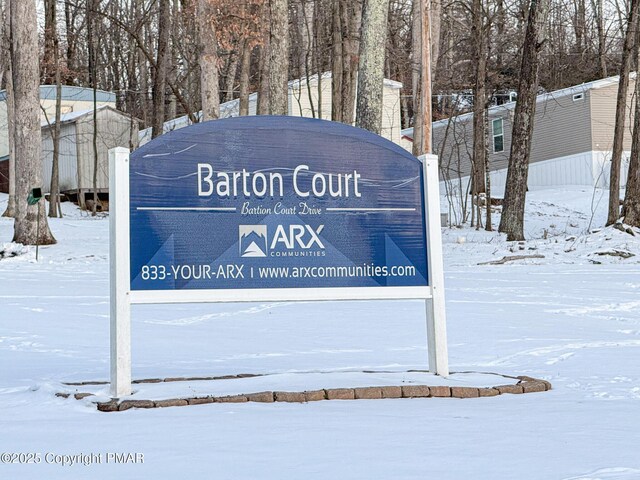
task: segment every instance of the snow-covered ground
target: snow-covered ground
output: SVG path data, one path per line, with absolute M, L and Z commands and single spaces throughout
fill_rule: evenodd
M 54 397 L 64 381 L 107 380 L 109 367 L 108 218 L 92 218 L 65 204 L 66 218 L 49 221 L 59 244 L 40 249 L 40 263 L 34 263 L 34 252 L 11 245 L 12 221 L 0 218 L 0 250 L 22 254 L 0 260 L 0 452 L 40 453 L 44 459 L 39 465 L 0 465 L 0 479 L 109 478 L 188 478 L 253 479 L 271 478 L 454 479 L 464 478 L 573 479 L 640 479 L 640 260 L 640 230 L 635 236 L 610 228 L 591 233 L 603 225 L 607 201 L 591 202 L 604 192 L 580 187 L 529 192 L 526 222 L 527 243 L 506 243 L 502 235 L 466 228 L 444 229 L 450 365 L 452 370 L 534 376 L 553 382 L 552 392 L 473 399 L 415 399 L 317 402 L 305 404 L 214 404 L 176 408 L 128 411 L 114 414 L 99 413 L 89 402 Z M 135 306 L 133 317 L 134 378 L 261 373 L 271 373 L 278 388 L 301 386 L 301 379 L 326 388 L 363 380 L 354 373 L 365 370 L 402 371 L 426 367 L 424 305 L 420 302 L 350 302 L 151 306 Z M 102 464 L 65 466 L 45 463 L 45 455 L 103 454 Z M 144 453 L 144 463 L 120 465 L 105 462 L 107 452 Z M 509 255 L 544 255 L 499 265 L 477 265 Z M 0 212 L 5 209 L 7 196 L 0 194 Z M 625 259 L 614 252 L 625 252 L 635 255 Z

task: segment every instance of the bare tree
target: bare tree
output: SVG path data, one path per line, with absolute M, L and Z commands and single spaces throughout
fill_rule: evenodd
M 56 86 L 55 123 L 51 130 L 53 147 L 49 210 L 48 217 L 58 217 L 59 212 L 62 217 L 59 194 L 59 163 L 61 119 L 62 87 L 62 81 L 60 69 L 59 48 L 59 37 L 57 31 L 56 0 L 45 0 L 45 9 L 47 13 L 48 26 L 45 30 L 51 44 L 48 58 L 45 47 L 45 58 L 51 63 L 53 63 L 53 74 Z
M 524 214 L 527 186 L 528 170 L 532 139 L 539 77 L 538 73 L 539 61 L 539 53 L 542 47 L 544 39 L 544 26 L 549 7 L 550 0 L 530 0 L 526 31 L 523 45 L 517 101 L 512 131 L 512 139 L 505 191 L 504 204 L 499 231 L 507 234 L 508 241 L 524 240 Z
M 597 26 L 598 48 L 598 55 L 599 73 L 602 78 L 607 77 L 606 47 L 605 27 L 604 22 L 605 21 L 604 14 L 604 0 L 592 0 L 592 6 L 595 13 L 596 24 Z
M 259 115 L 269 114 L 269 107 L 270 55 L 270 27 L 265 27 L 262 33 L 262 44 L 259 48 L 259 52 L 258 75 L 259 79 L 258 88 L 258 96 L 256 108 L 256 113 Z M 270 8 L 268 0 L 265 0 L 261 10 L 263 22 L 266 26 L 270 25 Z
M 472 180 L 472 195 L 475 199 L 477 211 L 476 222 L 477 228 L 481 226 L 480 204 L 479 195 L 485 191 L 485 167 L 487 159 L 486 131 L 487 119 L 486 113 L 487 95 L 486 81 L 488 48 L 487 41 L 487 31 L 490 25 L 485 19 L 485 9 L 482 0 L 472 0 L 472 41 L 474 49 L 475 76 L 473 114 L 473 156 L 472 165 L 473 169 Z M 489 212 L 490 207 L 487 206 Z
M 619 219 L 620 211 L 620 172 L 623 147 L 625 123 L 628 85 L 633 53 L 633 46 L 637 36 L 638 17 L 640 6 L 640 0 L 631 0 L 631 5 L 628 17 L 620 68 L 613 143 L 609 184 L 609 200 L 607 225 L 611 225 Z
M 635 109 L 632 136 L 632 145 L 630 155 L 630 160 L 626 185 L 625 196 L 623 206 L 623 214 L 625 223 L 633 226 L 640 227 L 640 102 L 636 93 Z M 640 45 L 635 41 L 634 50 L 634 55 L 636 59 L 640 59 Z M 635 82 L 635 91 L 640 93 L 640 75 L 636 75 Z
M 41 165 L 41 138 L 39 93 L 38 38 L 37 29 L 32 27 L 37 24 L 36 2 L 20 0 L 10 0 L 11 30 L 12 35 L 11 54 L 15 108 L 16 112 L 21 112 L 15 118 L 16 188 L 16 210 L 13 241 L 27 245 L 40 244 L 50 244 L 57 243 L 49 228 L 45 211 L 37 205 L 28 205 L 27 199 L 32 188 L 41 187 L 42 178 Z
M 387 20 L 389 0 L 364 0 L 362 19 L 362 28 L 358 76 L 358 84 L 356 114 L 356 126 L 380 134 L 382 123 L 384 69 L 385 49 L 380 47 L 386 44 Z
M 205 121 L 219 118 L 220 111 L 218 59 L 217 48 L 217 40 L 214 19 L 214 8 L 212 4 L 212 0 L 198 0 L 198 9 L 196 17 L 198 32 L 198 41 L 200 65 L 200 81 L 202 109 L 202 120 Z
M 153 84 L 152 97 L 153 102 L 152 127 L 152 137 L 155 138 L 163 133 L 163 127 L 165 119 L 165 97 L 170 55 L 169 42 L 171 18 L 169 0 L 159 0 L 157 58 Z
M 3 9 L 3 24 L 0 55 L 2 56 L 3 73 L 6 79 L 7 109 L 7 120 L 9 160 L 9 191 L 8 204 L 3 216 L 6 217 L 15 217 L 15 183 L 16 179 L 15 160 L 15 110 L 12 72 L 10 46 L 10 38 L 9 34 L 11 17 L 10 12 L 11 2 L 6 0 Z
M 288 0 L 269 0 L 270 10 L 270 32 L 269 47 L 270 51 L 269 70 L 269 114 L 274 115 L 288 115 L 288 81 L 289 51 Z
M 241 68 L 240 71 L 239 98 L 239 116 L 245 116 L 249 114 L 249 88 L 250 78 L 251 56 L 253 48 L 247 39 L 243 43 Z

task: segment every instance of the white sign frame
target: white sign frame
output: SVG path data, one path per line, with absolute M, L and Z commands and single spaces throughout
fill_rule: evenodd
M 428 287 L 354 287 L 249 289 L 130 291 L 130 225 L 129 150 L 119 146 L 109 151 L 110 225 L 110 314 L 111 394 L 115 399 L 131 395 L 131 304 L 140 304 L 300 301 L 373 300 L 424 299 L 426 306 L 427 339 L 429 370 L 438 375 L 449 376 L 448 361 L 440 209 L 438 157 L 434 155 L 419 156 L 423 166 L 425 201 L 425 224 L 427 244 Z

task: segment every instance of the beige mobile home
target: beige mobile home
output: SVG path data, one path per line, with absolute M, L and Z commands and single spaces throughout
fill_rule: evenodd
M 608 183 L 615 117 L 618 76 L 600 80 L 540 95 L 537 100 L 528 182 L 529 186 L 578 185 L 606 187 Z M 470 175 L 473 144 L 473 113 L 468 113 L 433 123 L 433 138 L 434 150 L 440 157 L 442 180 L 455 180 L 454 184 L 466 186 Z M 493 191 L 503 191 L 505 182 L 511 143 L 511 132 L 516 102 L 489 108 L 488 131 L 488 145 L 492 187 Z M 624 145 L 624 154 L 621 179 L 624 187 L 631 143 L 631 127 L 633 122 L 634 82 L 630 83 Z M 403 130 L 405 141 L 413 136 L 411 129 Z

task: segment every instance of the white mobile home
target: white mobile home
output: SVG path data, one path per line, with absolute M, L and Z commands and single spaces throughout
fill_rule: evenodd
M 62 86 L 61 101 L 61 113 L 64 114 L 92 109 L 94 104 L 93 96 L 95 92 L 91 89 L 73 86 Z M 40 85 L 41 122 L 46 122 L 47 118 L 52 122 L 55 117 L 56 95 L 56 85 Z M 6 90 L 0 91 L 0 158 L 9 154 L 8 139 L 7 96 Z M 114 93 L 98 90 L 96 93 L 96 106 L 110 105 L 115 108 L 116 102 L 116 98 Z
M 59 191 L 77 200 L 81 207 L 85 208 L 85 199 L 93 197 L 93 181 L 95 160 L 93 145 L 94 122 L 93 109 L 70 112 L 62 115 L 60 123 L 59 166 Z M 118 146 L 131 149 L 137 147 L 138 135 L 138 121 L 108 105 L 103 105 L 96 110 L 97 124 L 96 142 L 97 146 L 97 194 L 108 193 L 108 150 Z M 42 121 L 42 191 L 48 193 L 50 189 L 53 154 L 53 138 L 52 134 L 54 119 Z M 0 176 L 9 177 L 8 156 L 0 157 Z M 8 180 L 0 185 L 0 191 L 8 192 Z
M 332 91 L 331 86 L 331 72 L 325 72 L 320 79 L 320 89 L 318 85 L 318 75 L 311 76 L 307 79 L 293 80 L 288 83 L 288 115 L 331 120 Z M 400 143 L 401 117 L 400 95 L 401 83 L 391 80 L 385 79 L 383 93 L 383 117 L 381 135 L 396 143 Z M 239 100 L 235 99 L 220 105 L 220 118 L 239 117 Z M 190 124 L 188 116 L 184 116 L 165 122 L 164 127 L 164 133 L 177 129 L 182 128 Z M 254 93 L 249 96 L 249 115 L 256 115 L 258 95 Z M 151 128 L 140 131 L 140 146 L 151 140 Z M 201 113 L 197 112 L 196 117 L 200 118 Z

